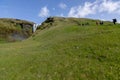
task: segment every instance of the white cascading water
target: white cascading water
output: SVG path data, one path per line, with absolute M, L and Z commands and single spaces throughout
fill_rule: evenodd
M 34 24 L 33 27 L 33 33 L 36 31 L 40 24 Z

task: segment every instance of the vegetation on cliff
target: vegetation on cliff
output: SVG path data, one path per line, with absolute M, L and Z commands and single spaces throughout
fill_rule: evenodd
M 32 30 L 33 22 L 29 22 L 24 20 L 15 19 L 1 18 L 0 19 L 0 41 L 10 41 L 21 40 L 28 37 L 32 34 Z

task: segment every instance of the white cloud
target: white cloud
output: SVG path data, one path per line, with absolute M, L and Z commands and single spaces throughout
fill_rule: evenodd
M 41 9 L 39 15 L 39 17 L 45 17 L 49 16 L 49 10 L 46 6 L 42 8 Z
M 84 17 L 88 15 L 94 14 L 101 13 L 105 12 L 110 14 L 114 13 L 117 14 L 115 13 L 120 14 L 120 1 L 106 0 L 97 0 L 91 3 L 92 2 L 84 2 L 86 3 L 82 6 L 83 5 L 75 6 L 71 7 L 71 8 L 68 14 L 68 17 Z
M 66 9 L 67 7 L 68 6 L 64 3 L 60 3 L 59 6 L 61 9 Z
M 97 7 L 98 7 L 95 3 L 85 2 L 84 6 L 79 5 L 81 6 L 76 6 L 71 8 L 69 13 L 68 16 L 71 17 L 84 17 L 90 14 L 95 14 L 96 12 Z M 94 6 L 94 4 L 95 4 L 95 5 Z
M 110 13 L 118 12 L 120 9 L 120 1 L 116 1 L 108 0 L 103 0 L 103 1 L 100 6 L 100 12 L 105 12 L 103 11 Z

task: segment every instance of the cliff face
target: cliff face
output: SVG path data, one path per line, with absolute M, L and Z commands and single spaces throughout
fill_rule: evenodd
M 32 22 L 27 21 L 18 19 L 11 19 L 5 18 L 1 18 L 0 21 L 0 40 L 4 40 L 3 39 L 7 41 L 11 41 L 22 40 L 28 38 L 30 35 L 31 37 L 32 31 L 32 27 L 34 23 Z

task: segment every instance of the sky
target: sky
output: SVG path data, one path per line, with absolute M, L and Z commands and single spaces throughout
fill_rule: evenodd
M 0 0 L 0 18 L 15 18 L 25 20 L 31 21 L 39 24 L 43 22 L 46 18 L 51 16 L 66 17 L 86 18 L 88 18 L 104 20 L 112 21 L 113 18 L 116 18 L 119 23 L 120 21 L 120 0 Z

